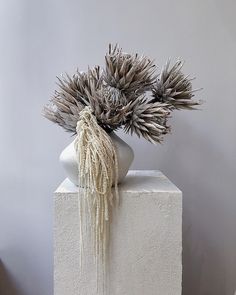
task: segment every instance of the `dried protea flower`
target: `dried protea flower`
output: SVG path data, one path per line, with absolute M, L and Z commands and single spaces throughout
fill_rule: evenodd
M 183 66 L 183 62 L 179 60 L 170 68 L 170 61 L 169 59 L 162 69 L 161 73 L 158 78 L 152 89 L 152 93 L 154 98 L 152 101 L 155 101 L 163 103 L 168 103 L 171 110 L 172 109 L 195 109 L 193 108 L 201 103 L 192 99 L 196 90 L 192 90 L 192 85 L 191 81 L 194 79 L 189 79 L 189 77 L 184 75 L 181 70 Z
M 51 121 L 58 124 L 62 127 L 67 131 L 75 133 L 76 131 L 76 127 L 79 116 L 80 111 L 84 108 L 84 105 L 80 102 L 75 99 L 71 94 L 62 92 L 58 92 L 56 91 L 54 96 L 52 97 L 51 102 L 50 104 L 46 105 L 43 109 L 43 116 L 50 120 Z
M 97 89 L 101 87 L 102 81 L 102 77 L 101 73 L 100 68 L 101 67 L 97 66 L 91 69 L 89 68 L 87 72 L 81 72 L 77 71 L 71 78 L 68 74 L 64 77 L 61 78 L 63 79 L 58 78 L 59 82 L 58 84 L 62 92 L 66 94 L 71 95 L 77 100 L 86 105 L 88 100 L 87 95 L 87 93 L 90 93 L 92 88 Z
M 88 94 L 89 104 L 94 114 L 98 121 L 99 125 L 103 127 L 107 131 L 109 132 L 118 128 L 123 125 L 127 117 L 130 113 L 131 109 L 130 111 L 131 102 L 128 102 L 126 97 L 119 89 L 105 85 L 103 85 L 100 89 L 96 90 L 97 89 L 91 89 L 91 93 L 86 93 Z
M 76 131 L 76 125 L 79 119 L 79 114 L 82 109 L 88 104 L 88 98 L 87 94 L 91 92 L 91 88 L 96 89 L 100 87 L 102 82 L 100 71 L 100 69 L 97 65 L 97 67 L 88 70 L 88 72 L 80 72 L 78 71 L 71 77 L 67 74 L 61 78 L 58 78 L 58 84 L 60 90 L 56 91 L 49 104 L 45 106 L 43 110 L 43 114 L 45 117 L 53 122 L 58 124 L 68 131 L 75 133 Z
M 139 137 L 143 137 L 147 140 L 153 143 L 161 142 L 164 134 L 166 134 L 170 131 L 170 127 L 167 124 L 167 119 L 169 116 L 170 112 L 167 108 L 165 104 L 161 104 L 158 102 L 153 103 L 149 103 L 146 98 L 142 97 L 133 102 L 131 107 L 132 111 L 128 119 L 125 124 L 124 128 L 126 132 L 130 132 L 131 134 L 136 133 Z
M 107 84 L 120 90 L 126 95 L 128 99 L 135 98 L 147 90 L 149 90 L 156 78 L 154 74 L 156 68 L 152 61 L 148 58 L 144 56 L 139 56 L 138 54 L 132 55 L 123 52 L 117 45 L 113 47 L 110 44 L 109 50 L 105 57 L 106 65 L 104 73 L 104 80 Z

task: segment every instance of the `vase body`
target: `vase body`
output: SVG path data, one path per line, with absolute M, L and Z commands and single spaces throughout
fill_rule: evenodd
M 132 163 L 134 156 L 134 154 L 132 148 L 113 132 L 108 135 L 110 136 L 115 147 L 117 153 L 118 167 L 118 184 L 119 182 L 120 184 L 127 174 L 130 166 Z M 70 181 L 76 185 L 78 185 L 78 165 L 76 153 L 74 145 L 74 139 L 62 152 L 60 156 L 60 161 Z

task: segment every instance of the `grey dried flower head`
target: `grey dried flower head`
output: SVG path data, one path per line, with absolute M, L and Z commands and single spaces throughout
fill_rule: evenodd
M 75 133 L 80 111 L 88 104 L 88 95 L 91 91 L 92 88 L 97 90 L 101 85 L 102 81 L 100 69 L 98 66 L 92 69 L 89 69 L 87 73 L 78 71 L 71 77 L 67 74 L 61 78 L 58 78 L 58 84 L 60 90 L 56 91 L 49 104 L 43 108 L 43 116 L 53 122 L 58 124 L 68 131 Z
M 195 109 L 193 108 L 201 103 L 192 99 L 196 90 L 192 90 L 192 85 L 191 81 L 194 79 L 189 79 L 189 77 L 184 75 L 181 70 L 183 66 L 183 62 L 179 60 L 170 68 L 170 59 L 164 66 L 155 84 L 153 85 L 152 92 L 154 99 L 151 101 L 155 101 L 163 103 L 168 103 L 171 109 Z
M 138 54 L 132 55 L 123 52 L 117 45 L 113 46 L 109 45 L 109 50 L 105 57 L 106 65 L 104 72 L 104 80 L 107 84 L 120 90 L 126 95 L 128 99 L 135 98 L 147 90 L 149 90 L 156 78 L 154 75 L 155 70 L 155 66 L 151 60 L 144 56 L 139 56 Z
M 147 140 L 153 143 L 159 142 L 159 143 L 163 140 L 163 135 L 168 133 L 170 131 L 170 127 L 167 124 L 167 120 L 169 116 L 170 112 L 167 108 L 165 104 L 162 104 L 158 102 L 153 103 L 149 103 L 146 98 L 142 97 L 133 102 L 131 107 L 132 111 L 128 119 L 125 124 L 124 128 L 126 132 L 130 132 L 131 134 L 136 133 L 139 137 L 143 137 Z
M 84 107 L 84 105 L 73 97 L 71 94 L 64 92 L 58 92 L 56 91 L 49 104 L 44 107 L 42 112 L 43 116 L 50 120 L 51 121 L 58 124 L 62 127 L 67 131 L 75 133 L 76 129 L 77 122 L 79 118 L 79 114 L 80 112 Z
M 125 96 L 119 89 L 105 85 L 104 85 L 98 89 L 91 89 L 91 93 L 88 93 L 89 104 L 91 107 L 96 118 L 97 118 L 99 125 L 109 132 L 118 128 L 122 126 L 126 120 L 127 117 L 130 113 L 130 107 L 131 103 L 128 102 Z
M 63 79 L 58 78 L 59 82 L 58 84 L 62 92 L 66 94 L 71 95 L 77 100 L 81 102 L 82 104 L 87 105 L 88 101 L 88 99 L 87 94 L 91 92 L 91 89 L 96 89 L 100 88 L 103 80 L 102 81 L 102 76 L 101 71 L 99 66 L 97 66 L 91 69 L 89 68 L 87 72 L 79 72 L 79 69 L 71 78 L 70 76 L 66 74 L 66 76 L 61 78 Z

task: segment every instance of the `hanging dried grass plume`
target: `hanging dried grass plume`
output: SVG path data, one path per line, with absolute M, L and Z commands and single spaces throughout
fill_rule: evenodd
M 80 235 L 82 243 L 84 235 L 83 229 L 87 219 L 85 215 L 89 216 L 91 225 L 90 235 L 92 236 L 93 246 L 95 257 L 97 273 L 97 283 L 98 291 L 103 294 L 105 290 L 107 251 L 109 236 L 109 232 L 110 210 L 113 205 L 114 201 L 118 201 L 118 165 L 116 151 L 110 136 L 98 125 L 90 107 L 85 107 L 81 112 L 79 120 L 77 124 L 77 137 L 75 141 L 75 149 L 77 153 L 78 167 L 79 192 L 80 226 L 81 230 Z

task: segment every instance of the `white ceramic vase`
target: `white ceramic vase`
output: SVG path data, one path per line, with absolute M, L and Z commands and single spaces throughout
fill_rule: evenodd
M 130 166 L 132 163 L 134 156 L 134 154 L 132 148 L 113 132 L 109 134 L 115 147 L 117 152 L 118 166 L 118 184 L 119 182 L 120 184 L 127 174 Z M 62 152 L 60 156 L 60 161 L 63 167 L 66 172 L 67 176 L 70 180 L 70 181 L 76 185 L 78 185 L 78 166 L 75 148 L 74 147 L 74 141 L 66 147 Z

